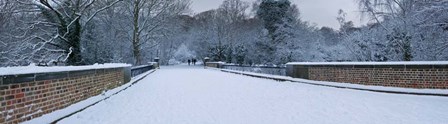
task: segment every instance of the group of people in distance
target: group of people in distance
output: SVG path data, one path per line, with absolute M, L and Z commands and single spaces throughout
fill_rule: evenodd
M 190 64 L 196 65 L 197 60 L 195 59 L 190 59 L 192 60 L 188 59 L 188 64 L 190 67 Z

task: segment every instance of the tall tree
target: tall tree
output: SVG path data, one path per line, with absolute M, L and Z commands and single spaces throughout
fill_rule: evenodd
M 295 37 L 296 28 L 301 28 L 301 26 L 308 27 L 301 24 L 299 18 L 299 11 L 296 5 L 292 5 L 289 0 L 262 0 L 258 7 L 257 13 L 256 17 L 263 21 L 264 26 L 267 31 L 267 37 L 269 37 L 269 42 L 261 42 L 257 45 L 262 49 L 264 49 L 268 56 L 272 56 L 274 58 L 268 58 L 268 63 L 272 63 L 279 64 L 288 61 L 292 60 L 292 56 L 293 52 L 287 52 L 288 50 L 293 49 L 299 49 L 297 44 L 297 40 L 293 37 Z M 275 57 L 277 56 L 284 56 L 282 57 Z M 279 51 L 279 49 L 283 49 Z
M 267 29 L 270 36 L 269 36 L 274 42 L 278 36 L 277 37 L 276 31 L 287 23 L 289 23 L 292 15 L 291 16 L 289 12 L 290 10 L 291 4 L 289 0 L 262 0 L 262 1 L 259 6 L 257 12 L 257 17 L 263 20 L 264 25 L 266 29 Z
M 242 32 L 237 32 L 237 29 L 241 27 L 238 24 L 245 20 L 247 18 L 246 11 L 248 9 L 249 5 L 248 3 L 240 0 L 224 0 L 222 4 L 220 6 L 217 13 L 217 18 L 215 18 L 219 21 L 217 26 L 219 27 L 219 32 L 218 32 L 220 37 L 218 47 L 221 51 L 220 57 L 220 61 L 231 62 L 232 62 L 235 50 L 235 48 L 239 43 L 237 41 L 236 35 L 240 34 Z M 221 42 L 225 41 L 225 43 Z
M 142 64 L 142 54 L 141 52 L 144 45 L 147 48 L 152 48 L 158 45 L 157 38 L 163 36 L 167 36 L 167 31 L 166 22 L 171 19 L 188 11 L 190 2 L 189 0 L 133 0 L 130 4 L 132 9 L 131 14 L 132 12 L 132 25 L 133 29 L 132 36 L 132 48 L 135 61 L 135 64 L 139 65 Z
M 12 50 L 11 54 L 14 54 L 15 60 L 22 61 L 16 65 L 24 65 L 36 62 L 42 63 L 55 62 L 63 62 L 69 65 L 80 65 L 84 64 L 81 52 L 81 46 L 82 32 L 86 29 L 82 28 L 91 21 L 96 15 L 121 1 L 122 0 L 115 0 L 111 3 L 105 6 L 98 6 L 96 0 L 64 0 L 60 1 L 50 0 L 52 1 L 44 0 L 35 1 L 33 0 L 25 0 L 21 1 L 13 1 L 16 5 L 22 7 L 13 13 L 19 13 L 16 17 L 22 25 L 18 25 L 19 28 L 16 28 L 13 32 L 11 38 L 18 41 L 15 49 Z
M 402 60 L 407 61 L 411 61 L 413 57 L 412 53 L 411 41 L 413 37 L 412 36 L 414 32 L 412 25 L 414 25 L 414 15 L 416 11 L 415 4 L 416 6 L 417 1 L 413 0 L 358 0 L 359 6 L 363 13 L 379 24 L 388 34 L 388 45 L 391 47 L 397 48 L 392 50 L 401 55 Z M 394 21 L 395 26 L 385 26 L 382 22 L 385 21 Z

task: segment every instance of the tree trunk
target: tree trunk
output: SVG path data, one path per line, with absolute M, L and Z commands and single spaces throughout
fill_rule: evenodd
M 82 62 L 81 49 L 81 26 L 80 21 L 78 18 L 74 23 L 72 27 L 73 28 L 69 27 L 69 33 L 66 38 L 69 40 L 70 46 L 68 46 L 68 52 L 71 52 L 68 57 L 67 62 L 68 65 L 82 65 L 86 64 Z
M 134 3 L 133 19 L 134 23 L 133 40 L 132 42 L 133 46 L 133 52 L 135 61 L 135 65 L 140 65 L 141 63 L 141 55 L 139 46 L 140 42 L 140 40 L 139 35 L 140 37 L 139 30 L 139 19 L 140 7 L 139 9 L 140 0 L 135 0 Z
M 405 41 L 404 46 L 404 53 L 402 54 L 404 54 L 403 58 L 404 56 L 404 61 L 412 61 L 413 55 L 412 57 L 412 52 L 411 48 L 410 41 Z

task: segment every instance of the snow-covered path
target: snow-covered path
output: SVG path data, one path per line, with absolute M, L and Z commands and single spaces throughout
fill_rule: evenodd
M 283 82 L 249 77 L 196 67 L 176 66 L 174 67 L 164 67 L 142 80 L 131 88 L 116 95 L 109 99 L 61 121 L 61 124 L 175 124 L 299 124 L 414 124 L 446 124 L 448 120 L 448 97 L 420 96 L 388 94 L 323 87 L 303 84 Z

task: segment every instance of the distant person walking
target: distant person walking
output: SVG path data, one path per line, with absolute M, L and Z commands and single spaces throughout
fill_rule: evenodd
M 191 61 L 192 60 L 188 59 L 188 65 L 190 66 Z
M 196 65 L 197 60 L 195 59 L 193 59 L 193 65 Z

